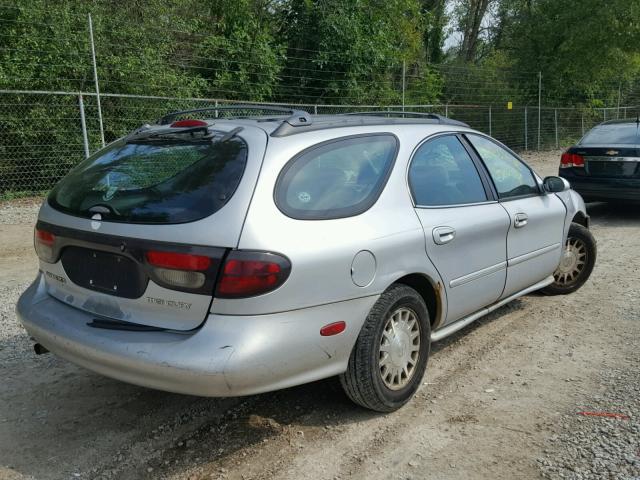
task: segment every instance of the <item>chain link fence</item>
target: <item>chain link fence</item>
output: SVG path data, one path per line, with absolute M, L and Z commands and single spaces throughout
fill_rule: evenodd
M 97 96 L 93 93 L 85 93 L 0 90 L 0 196 L 4 197 L 42 193 L 49 189 L 77 163 L 102 147 Z M 601 109 L 587 109 L 520 107 L 511 109 L 482 105 L 338 105 L 253 103 L 256 107 L 276 105 L 305 110 L 312 114 L 337 114 L 350 112 L 378 110 L 428 112 L 441 114 L 467 123 L 472 127 L 495 137 L 516 151 L 563 148 L 577 141 L 588 129 L 607 119 L 636 117 L 638 110 L 628 107 Z M 185 109 L 222 106 L 240 103 L 225 100 L 104 94 L 100 98 L 105 142 L 109 143 L 145 123 L 151 123 L 170 111 Z
M 287 57 L 270 63 L 260 57 L 242 57 L 246 44 L 240 39 L 221 38 L 178 9 L 164 19 L 145 18 L 141 28 L 118 29 L 119 17 L 93 4 L 95 25 L 87 11 L 61 6 L 52 10 L 0 4 L 0 23 L 4 27 L 0 49 L 0 198 L 44 193 L 87 155 L 145 123 L 151 123 L 170 111 L 245 103 L 262 106 L 276 105 L 305 110 L 312 114 L 333 114 L 375 110 L 408 111 L 436 113 L 468 123 L 472 127 L 495 137 L 516 151 L 556 149 L 571 145 L 595 124 L 615 118 L 635 118 L 640 108 L 620 105 L 637 103 L 639 99 L 634 85 L 623 88 L 619 78 L 603 88 L 592 105 L 609 108 L 551 108 L 538 105 L 565 105 L 543 95 L 545 82 L 540 73 L 474 66 L 445 64 L 411 65 L 393 55 L 388 64 L 369 69 L 333 58 L 335 52 L 302 49 L 288 44 Z M 259 103 L 188 96 L 204 96 L 322 103 Z M 342 67 L 353 67 L 350 76 L 340 74 Z M 166 25 L 177 23 L 176 30 L 167 30 Z M 442 104 L 408 104 L 437 101 Z M 213 40 L 214 49 L 206 47 Z

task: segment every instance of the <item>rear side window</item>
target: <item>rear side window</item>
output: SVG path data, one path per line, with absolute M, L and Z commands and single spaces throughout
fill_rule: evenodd
M 187 141 L 173 139 L 130 142 L 121 139 L 75 167 L 50 193 L 49 202 L 54 208 L 76 216 L 90 217 L 98 211 L 104 220 L 120 222 L 166 224 L 184 223 L 197 220 L 213 214 L 225 205 L 233 195 L 242 177 L 247 162 L 247 144 L 237 137 L 223 142 L 217 140 L 213 139 Z
M 500 199 L 504 199 L 521 196 L 539 194 L 539 190 L 537 182 L 530 168 L 507 150 L 487 138 L 476 135 L 467 135 L 468 139 L 476 150 L 487 168 L 494 183 Z
M 375 203 L 385 185 L 397 154 L 398 144 L 396 137 L 390 134 L 382 134 L 344 138 L 324 143 L 310 148 L 293 158 L 283 169 L 276 184 L 275 199 L 278 208 L 287 216 L 298 219 L 325 219 L 340 218 L 357 215 L 365 211 Z
M 613 124 L 597 126 L 587 133 L 581 141 L 579 145 L 608 144 L 640 144 L 639 129 L 636 123 L 631 124 Z
M 418 206 L 439 206 L 465 204 L 483 202 L 488 199 L 478 172 L 471 158 L 456 136 L 448 135 L 428 141 L 421 146 L 414 155 L 409 172 L 409 184 L 414 199 L 414 203 Z

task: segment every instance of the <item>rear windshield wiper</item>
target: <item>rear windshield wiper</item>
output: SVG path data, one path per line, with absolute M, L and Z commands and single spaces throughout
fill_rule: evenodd
M 223 143 L 228 141 L 235 137 L 240 132 L 245 129 L 242 127 L 237 127 L 219 137 L 214 133 L 208 133 L 208 127 L 198 126 L 199 127 L 188 128 L 177 130 L 166 130 L 154 132 L 144 133 L 126 138 L 126 143 L 140 143 L 161 141 L 192 142 L 210 141 L 213 143 Z M 197 137 L 193 137 L 181 138 L 181 135 L 188 133 L 193 133 L 199 131 L 206 131 L 205 135 Z
M 144 130 L 142 131 L 136 131 L 124 139 L 128 143 L 161 140 L 182 140 L 179 137 L 185 134 L 192 134 L 201 131 L 205 133 L 202 137 L 194 138 L 190 138 L 187 140 L 192 140 L 209 139 L 209 133 L 208 126 L 197 126 L 193 127 L 176 129 L 172 128 L 153 131 Z

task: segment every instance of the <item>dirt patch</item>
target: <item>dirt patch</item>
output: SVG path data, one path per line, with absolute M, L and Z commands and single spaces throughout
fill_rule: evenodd
M 598 203 L 589 207 L 600 255 L 591 279 L 578 293 L 563 297 L 527 296 L 502 308 L 435 346 L 423 384 L 413 401 L 394 414 L 378 415 L 351 405 L 333 379 L 273 393 L 238 399 L 205 399 L 154 391 L 117 382 L 81 369 L 51 355 L 33 356 L 29 339 L 15 319 L 13 305 L 36 271 L 31 238 L 37 202 L 23 205 L 11 203 L 0 206 L 0 263 L 5 274 L 0 283 L 0 479 L 134 478 L 205 479 L 466 478 L 571 478 L 575 468 L 584 479 L 637 475 L 638 436 L 627 436 L 639 410 L 637 388 L 614 388 L 617 382 L 637 382 L 638 361 L 637 340 L 640 334 L 637 253 L 640 249 L 640 213 L 635 209 L 613 208 Z M 525 155 L 542 176 L 557 174 L 560 152 Z M 578 417 L 575 412 L 589 409 L 621 411 L 632 416 L 629 421 Z M 604 435 L 632 442 L 622 450 L 615 450 L 616 442 L 601 442 L 599 428 L 606 428 Z M 584 459 L 571 462 L 575 451 L 586 454 Z

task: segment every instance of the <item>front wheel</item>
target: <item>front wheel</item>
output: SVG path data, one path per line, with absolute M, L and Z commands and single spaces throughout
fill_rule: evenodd
M 590 231 L 582 225 L 573 222 L 570 227 L 566 243 L 561 257 L 561 261 L 554 274 L 554 282 L 542 290 L 542 292 L 549 295 L 568 294 L 577 290 L 587 281 L 590 276 L 595 264 L 597 252 L 596 242 Z
M 405 285 L 396 284 L 383 293 L 371 310 L 361 331 L 350 357 L 347 370 L 340 378 L 343 388 L 350 399 L 363 407 L 380 412 L 391 412 L 406 404 L 418 389 L 426 367 L 430 349 L 430 327 L 429 314 L 423 298 L 413 289 Z

